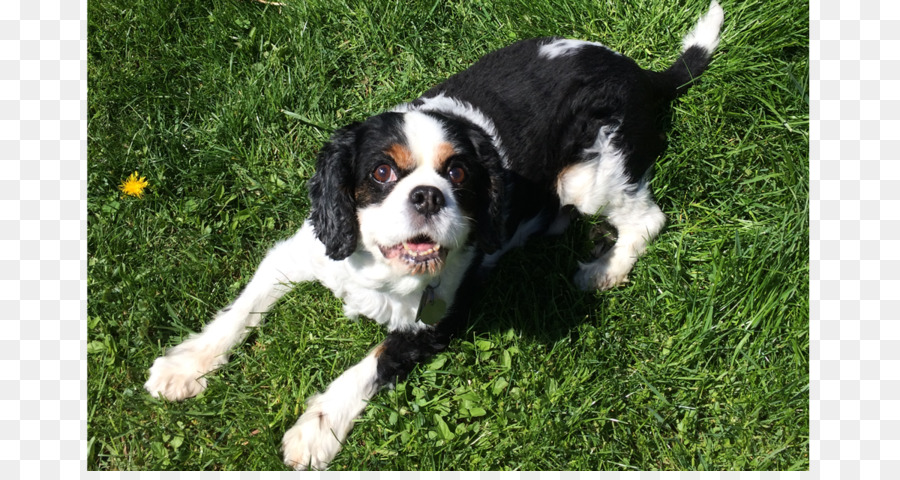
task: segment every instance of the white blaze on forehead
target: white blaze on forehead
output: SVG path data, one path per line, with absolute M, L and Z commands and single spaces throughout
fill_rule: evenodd
M 475 125 L 483 130 L 490 138 L 491 143 L 499 154 L 504 166 L 508 166 L 508 160 L 497 130 L 492 120 L 488 118 L 485 114 L 470 104 L 461 100 L 446 96 L 442 93 L 434 97 L 420 98 L 421 104 L 417 106 L 407 103 L 396 106 L 393 111 L 406 113 L 416 111 L 427 111 L 451 114 Z
M 415 163 L 419 165 L 431 165 L 435 158 L 441 154 L 441 149 L 446 148 L 448 141 L 442 126 L 438 120 L 428 115 L 418 112 L 407 112 L 404 117 L 404 125 L 403 129 L 410 152 Z

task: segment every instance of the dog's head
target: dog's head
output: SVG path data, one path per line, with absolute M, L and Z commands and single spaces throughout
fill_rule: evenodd
M 318 156 L 316 173 L 308 183 L 312 207 L 310 217 L 317 237 L 326 247 L 327 256 L 336 260 L 345 259 L 361 248 L 406 274 L 437 274 L 450 252 L 473 244 L 486 253 L 494 252 L 500 245 L 504 187 L 503 170 L 498 152 L 485 132 L 471 123 L 437 113 L 410 112 L 404 113 L 388 112 L 337 130 Z

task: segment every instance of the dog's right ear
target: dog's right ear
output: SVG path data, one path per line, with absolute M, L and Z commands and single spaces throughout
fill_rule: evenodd
M 356 142 L 360 124 L 354 123 L 335 132 L 329 141 L 318 154 L 315 173 L 308 183 L 308 188 L 311 205 L 310 219 L 317 237 L 326 247 L 326 255 L 335 260 L 342 260 L 351 255 L 356 249 L 359 236 L 359 230 L 354 193 L 354 175 L 357 151 Z

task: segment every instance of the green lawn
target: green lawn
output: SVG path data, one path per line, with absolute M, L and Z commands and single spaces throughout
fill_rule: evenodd
M 302 411 L 306 397 L 320 390 L 385 337 L 377 324 L 343 319 L 339 301 L 318 284 L 302 285 L 283 299 L 198 398 L 175 404 L 154 400 L 141 389 L 153 358 L 205 323 L 240 291 L 269 246 L 298 229 L 307 214 L 306 182 L 312 173 L 314 156 L 333 129 L 408 100 L 492 50 L 526 37 L 557 35 L 600 41 L 647 67 L 665 69 L 677 56 L 682 38 L 708 6 L 707 0 L 637 2 L 570 0 L 435 1 L 421 2 L 286 0 L 283 9 L 248 0 L 96 0 L 89 3 L 88 336 L 88 468 L 94 470 L 170 469 L 238 470 L 281 469 L 280 438 Z M 376 396 L 330 467 L 335 470 L 395 469 L 532 470 L 795 470 L 809 469 L 808 6 L 804 1 L 723 1 L 726 18 L 721 45 L 703 79 L 674 105 L 669 148 L 657 164 L 653 190 L 670 223 L 635 268 L 629 284 L 603 293 L 581 293 L 571 283 L 578 261 L 588 258 L 593 220 L 578 221 L 563 237 L 539 239 L 503 258 L 476 305 L 470 328 L 444 353 L 414 371 L 406 382 Z M 150 182 L 143 198 L 123 197 L 116 186 L 136 170 Z

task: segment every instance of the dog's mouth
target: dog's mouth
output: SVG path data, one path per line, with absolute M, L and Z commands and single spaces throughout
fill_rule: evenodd
M 379 246 L 383 256 L 388 259 L 395 259 L 410 267 L 411 273 L 416 274 L 429 273 L 433 274 L 440 270 L 447 255 L 448 250 L 426 235 L 418 235 L 390 247 Z

